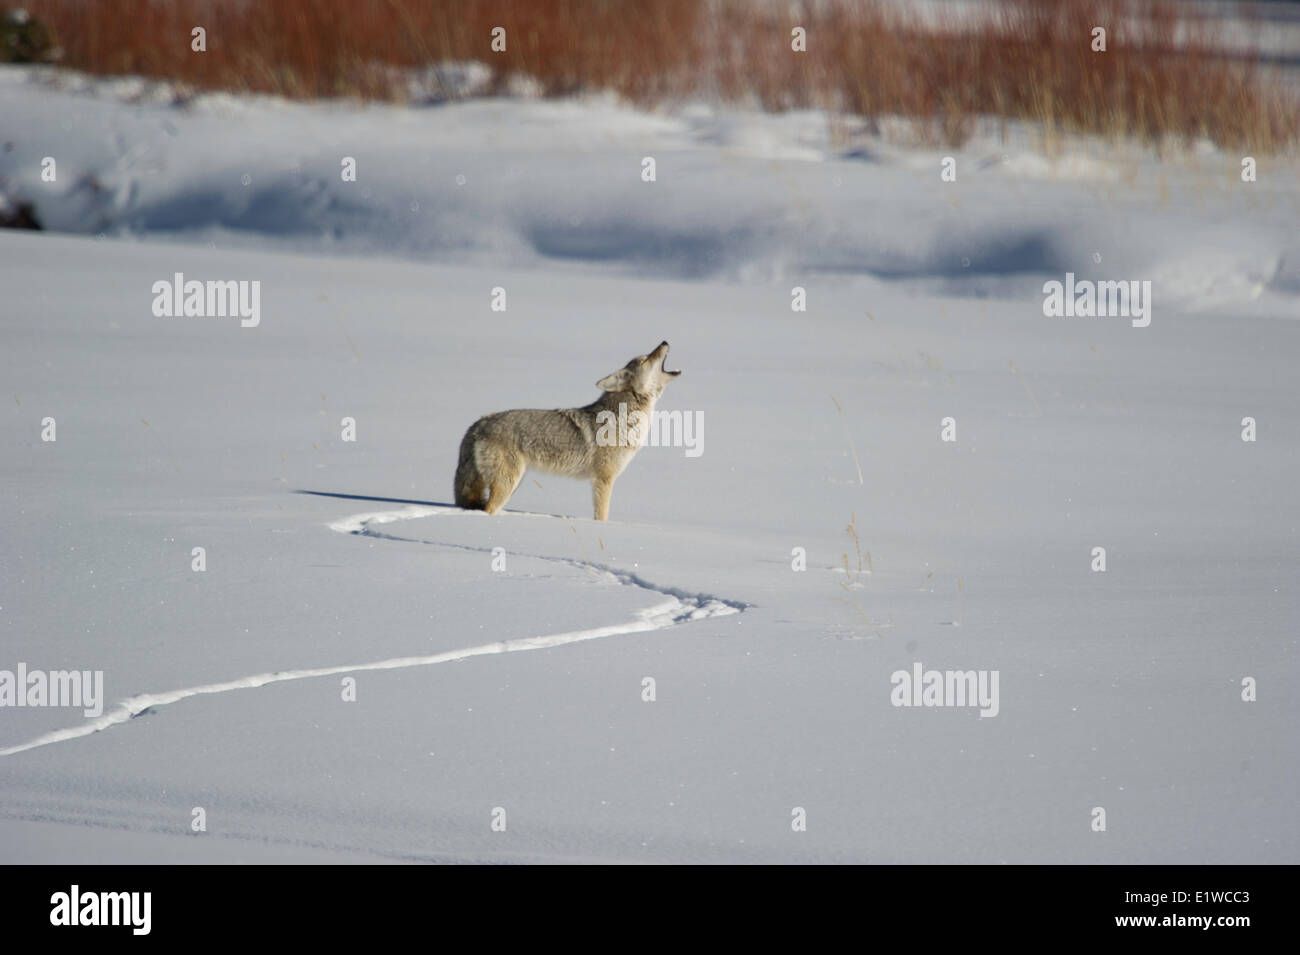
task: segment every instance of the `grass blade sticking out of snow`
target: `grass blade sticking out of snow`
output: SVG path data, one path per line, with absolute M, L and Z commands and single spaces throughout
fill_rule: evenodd
M 847 421 L 844 415 L 843 409 L 835 397 L 830 395 L 844 423 L 846 437 L 851 451 L 857 473 L 858 479 L 860 485 L 864 484 L 864 480 L 855 446 L 852 440 Z

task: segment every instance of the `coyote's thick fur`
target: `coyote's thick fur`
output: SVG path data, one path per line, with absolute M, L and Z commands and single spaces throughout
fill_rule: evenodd
M 592 480 L 595 520 L 607 521 L 612 484 L 645 440 L 654 406 L 669 380 L 681 374 L 664 368 L 669 347 L 665 341 L 648 354 L 631 359 L 625 367 L 596 382 L 604 393 L 593 403 L 580 408 L 549 410 L 513 410 L 487 415 L 470 426 L 461 443 L 454 487 L 455 502 L 458 507 L 497 513 L 511 497 L 527 469 Z

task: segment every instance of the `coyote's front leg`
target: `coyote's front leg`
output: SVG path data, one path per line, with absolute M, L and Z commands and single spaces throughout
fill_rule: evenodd
M 608 517 L 610 499 L 612 491 L 613 478 L 606 479 L 598 477 L 593 479 L 593 492 L 594 518 L 598 521 L 607 521 Z

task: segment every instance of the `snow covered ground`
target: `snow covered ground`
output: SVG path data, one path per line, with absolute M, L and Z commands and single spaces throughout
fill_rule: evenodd
M 419 109 L 204 96 L 180 108 L 133 81 L 52 84 L 0 69 L 0 193 L 31 201 L 50 233 L 0 233 L 0 380 L 0 668 L 103 670 L 107 703 L 98 718 L 70 708 L 0 707 L 0 861 L 430 861 L 1297 862 L 1297 628 L 1300 299 L 1300 161 L 1258 156 L 1258 182 L 1241 182 L 1241 157 L 1203 148 L 1162 161 L 1135 147 L 1072 141 L 1046 157 L 1027 131 L 980 135 L 963 151 L 911 148 L 810 112 L 772 117 L 696 106 L 645 114 L 604 99 L 476 101 Z M 660 404 L 703 419 L 703 454 L 646 447 L 615 485 L 610 523 L 593 523 L 586 484 L 532 474 L 498 517 L 451 508 L 451 478 L 463 429 L 489 410 L 586 404 L 597 379 L 665 338 L 682 373 Z M 1066 276 L 1152 282 L 1152 320 L 1044 317 L 1043 284 Z M 186 279 L 260 282 L 260 320 L 155 317 L 153 284 Z M 920 662 L 925 669 L 998 671 L 999 708 L 893 706 L 891 676 Z M 957 181 L 940 182 L 943 156 L 956 158 Z M 792 287 L 806 289 L 807 312 L 791 311 Z

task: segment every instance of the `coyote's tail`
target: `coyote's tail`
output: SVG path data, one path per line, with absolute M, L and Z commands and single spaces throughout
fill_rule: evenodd
M 461 443 L 459 454 L 459 460 L 454 483 L 454 500 L 457 507 L 473 510 L 482 510 L 486 508 L 485 482 L 475 459 L 474 447 L 476 442 L 475 428 L 471 427 L 466 433 Z

